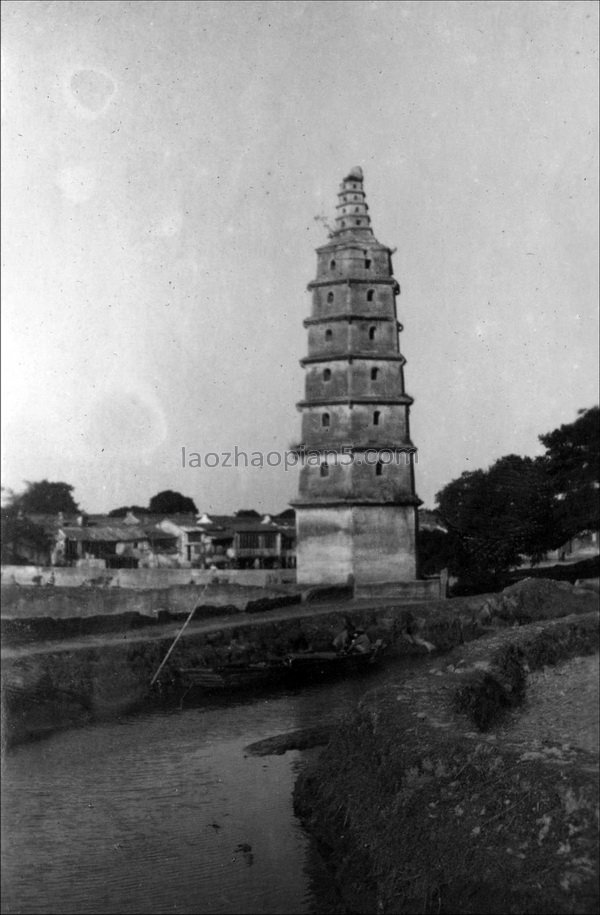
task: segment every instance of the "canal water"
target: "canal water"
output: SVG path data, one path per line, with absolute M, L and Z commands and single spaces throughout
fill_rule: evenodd
M 386 681 L 400 682 L 416 668 L 429 661 L 389 661 L 379 672 L 333 684 L 312 685 L 299 690 L 225 699 L 217 697 L 178 709 L 164 709 L 55 734 L 43 740 L 13 748 L 3 757 L 2 846 L 2 913 L 195 913 L 307 913 L 324 911 L 327 879 L 309 840 L 292 811 L 292 791 L 299 769 L 319 750 L 291 751 L 279 756 L 255 757 L 244 752 L 249 744 L 281 733 L 337 720 L 369 689 Z

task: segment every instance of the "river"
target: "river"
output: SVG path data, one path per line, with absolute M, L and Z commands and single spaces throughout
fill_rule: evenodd
M 248 744 L 284 732 L 337 720 L 367 689 L 386 681 L 400 682 L 425 660 L 389 661 L 376 673 L 335 683 L 236 698 L 211 697 L 180 709 L 156 709 L 123 719 L 56 733 L 40 741 L 15 747 L 3 757 L 2 846 L 2 913 L 193 913 L 307 913 L 324 911 L 323 890 L 326 881 L 316 854 L 292 810 L 292 790 L 299 768 L 319 750 L 290 751 L 280 756 L 255 757 L 244 752 Z

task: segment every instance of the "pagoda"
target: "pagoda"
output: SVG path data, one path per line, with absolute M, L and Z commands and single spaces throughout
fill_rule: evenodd
M 356 593 L 375 593 L 378 585 L 393 594 L 395 584 L 413 582 L 417 579 L 416 540 L 418 500 L 414 479 L 414 446 L 410 438 L 409 412 L 412 401 L 404 387 L 404 357 L 400 354 L 396 299 L 401 290 L 392 272 L 392 250 L 378 242 L 373 233 L 360 167 L 354 167 L 342 181 L 338 195 L 337 213 L 328 243 L 317 249 L 317 277 L 307 286 L 312 295 L 312 314 L 303 322 L 308 332 L 308 355 L 300 361 L 305 369 L 305 398 L 297 405 L 302 414 L 302 437 L 297 449 L 302 458 L 298 497 L 295 503 L 297 530 L 297 574 L 299 584 L 354 584 Z

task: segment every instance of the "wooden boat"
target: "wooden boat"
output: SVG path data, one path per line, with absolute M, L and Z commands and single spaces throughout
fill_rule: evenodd
M 280 659 L 253 663 L 231 663 L 205 667 L 182 668 L 179 672 L 183 683 L 187 688 L 187 692 L 196 687 L 209 691 L 231 689 L 239 689 L 270 685 L 290 685 L 352 674 L 368 670 L 374 666 L 380 658 L 384 645 L 379 639 L 368 652 L 349 651 L 341 652 L 331 651 L 290 653 Z

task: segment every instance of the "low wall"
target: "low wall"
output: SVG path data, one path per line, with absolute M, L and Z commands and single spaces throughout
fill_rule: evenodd
M 68 587 L 97 586 L 146 590 L 168 588 L 177 585 L 204 585 L 213 583 L 234 584 L 243 586 L 260 587 L 295 584 L 296 578 L 295 569 L 208 570 L 192 569 L 109 569 L 89 567 L 1 566 L 1 583 L 37 587 Z
M 151 590 L 123 589 L 110 589 L 94 587 L 78 589 L 70 587 L 28 588 L 7 585 L 2 587 L 2 620 L 49 618 L 58 620 L 72 618 L 108 617 L 117 615 L 136 614 L 154 619 L 162 612 L 176 614 L 188 614 L 195 605 L 228 608 L 237 608 L 240 612 L 246 609 L 249 603 L 262 599 L 275 600 L 285 598 L 280 593 L 263 588 L 244 587 L 240 585 L 217 584 L 206 586 L 187 584 Z

